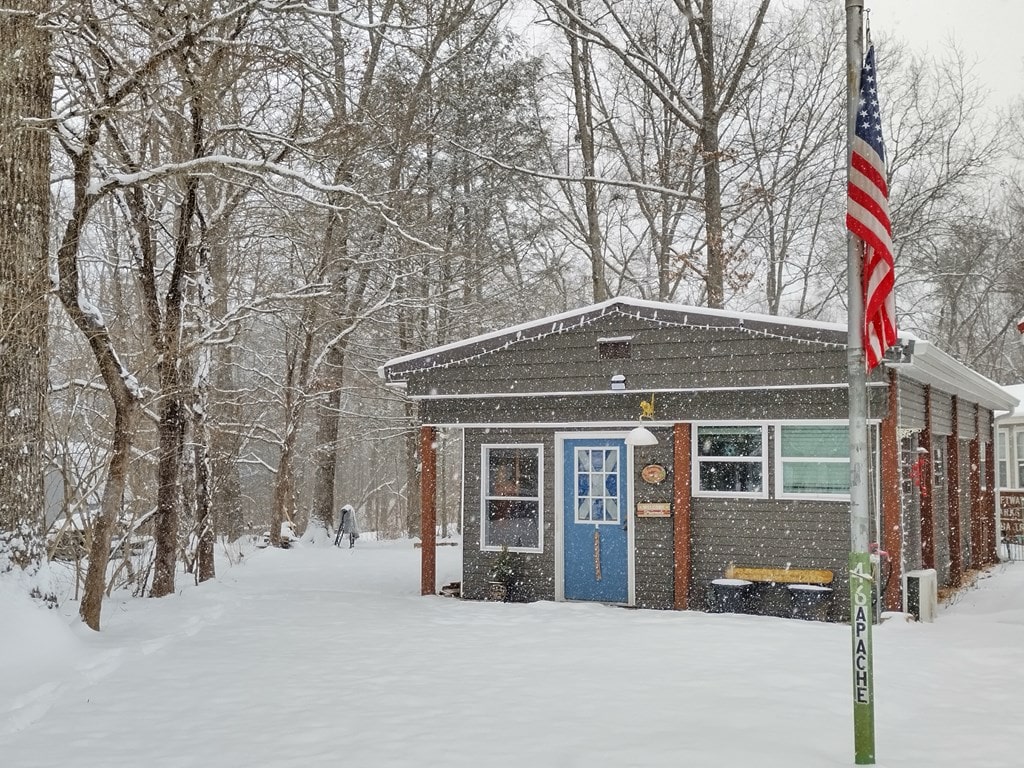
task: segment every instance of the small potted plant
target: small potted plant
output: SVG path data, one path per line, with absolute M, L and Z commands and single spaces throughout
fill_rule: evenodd
M 495 601 L 509 601 L 518 578 L 518 571 L 515 553 L 510 552 L 507 546 L 503 546 L 490 572 L 489 589 L 489 599 Z

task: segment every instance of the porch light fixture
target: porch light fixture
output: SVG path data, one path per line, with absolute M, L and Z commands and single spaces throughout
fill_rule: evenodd
M 659 444 L 658 438 L 648 429 L 641 425 L 631 430 L 627 435 L 625 439 L 626 444 L 634 447 L 641 446 L 653 446 Z
M 624 374 L 616 374 L 611 376 L 610 387 L 612 390 L 621 391 L 626 389 L 626 379 Z

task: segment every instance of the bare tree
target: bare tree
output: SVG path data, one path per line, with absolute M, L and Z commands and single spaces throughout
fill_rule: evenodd
M 727 8 L 728 17 L 719 17 L 714 0 L 674 0 L 673 10 L 682 15 L 698 77 L 692 82 L 678 82 L 673 71 L 665 68 L 663 62 L 633 22 L 635 7 L 608 0 L 600 0 L 584 8 L 562 0 L 541 0 L 542 5 L 555 11 L 551 19 L 569 34 L 593 46 L 600 46 L 637 80 L 639 86 L 650 90 L 678 120 L 692 132 L 701 158 L 703 221 L 706 256 L 703 272 L 708 306 L 719 308 L 724 305 L 727 266 L 730 256 L 725 237 L 722 204 L 722 169 L 725 150 L 722 145 L 723 122 L 735 107 L 738 97 L 750 79 L 753 59 L 770 0 L 759 0 L 753 11 L 745 15 L 735 6 Z M 670 13 L 669 6 L 661 5 L 662 13 Z
M 46 409 L 48 350 L 47 305 L 49 289 L 48 273 L 50 137 L 43 124 L 50 117 L 54 78 L 49 64 L 51 37 L 46 25 L 50 6 L 49 0 L 13 0 L 0 10 L 0 404 L 0 568 L 0 573 L 14 569 L 33 575 L 45 561 L 43 476 L 45 463 L 44 428 Z

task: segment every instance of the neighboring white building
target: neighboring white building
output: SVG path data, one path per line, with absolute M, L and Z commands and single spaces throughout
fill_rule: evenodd
M 1001 550 L 1010 559 L 1024 559 L 1024 383 L 1002 387 L 1019 400 L 1017 407 L 1011 411 L 995 412 L 996 438 L 996 469 L 997 501 L 1000 525 Z
M 1013 412 L 996 412 L 997 441 L 996 450 L 997 461 L 996 470 L 997 484 L 1000 490 L 1024 490 L 1024 383 L 1002 387 L 1020 401 Z

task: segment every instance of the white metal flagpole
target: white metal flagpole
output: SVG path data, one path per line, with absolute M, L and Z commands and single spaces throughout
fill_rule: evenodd
M 875 764 L 873 665 L 872 660 L 872 572 L 869 550 L 869 510 L 866 375 L 864 343 L 864 301 L 863 297 L 861 243 L 848 231 L 848 352 L 850 472 L 850 508 L 851 550 L 849 558 L 849 581 L 851 613 L 855 759 L 857 765 Z M 847 167 L 849 176 L 859 100 L 859 79 L 863 61 L 863 0 L 845 0 L 847 28 Z

